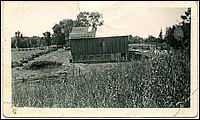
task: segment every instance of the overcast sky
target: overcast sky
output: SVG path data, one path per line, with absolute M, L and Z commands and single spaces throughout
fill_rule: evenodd
M 52 27 L 61 20 L 69 18 L 74 20 L 80 11 L 91 11 L 98 12 L 103 14 L 104 26 L 98 27 L 97 36 L 103 36 L 126 35 L 137 35 L 142 37 L 146 37 L 151 34 L 157 38 L 161 28 L 165 30 L 166 27 L 177 23 L 181 21 L 180 17 L 187 9 L 186 5 L 182 6 L 176 3 L 171 1 L 165 2 L 152 2 L 148 1 L 144 2 L 123 1 L 102 1 L 83 1 L 79 2 L 75 1 L 60 1 L 56 2 L 44 1 L 36 1 L 38 2 L 30 1 L 22 1 L 24 2 L 16 1 L 10 2 L 6 1 L 8 2 L 4 2 L 3 13 L 3 29 L 5 33 L 5 37 L 14 36 L 14 33 L 19 30 L 25 36 L 42 36 L 42 33 L 48 31 L 52 32 Z

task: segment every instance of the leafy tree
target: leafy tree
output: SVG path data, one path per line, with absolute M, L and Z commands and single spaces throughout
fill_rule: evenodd
M 46 41 L 44 41 L 46 40 L 38 36 L 26 37 L 28 36 L 22 36 L 24 35 L 20 33 L 22 32 L 17 31 L 16 33 L 15 31 L 15 36 L 11 37 L 11 47 L 14 48 L 26 48 L 35 47 L 39 47 L 44 46 Z
M 11 48 L 16 48 L 16 42 L 17 40 L 15 36 L 13 37 L 11 37 Z
M 61 21 L 57 24 L 54 25 L 52 29 L 53 29 L 53 33 L 54 32 L 52 36 L 53 38 L 53 43 L 56 43 L 58 45 L 65 45 L 68 41 L 69 37 L 69 33 L 71 32 L 73 27 L 85 27 L 94 26 L 92 27 L 97 28 L 97 26 L 99 26 L 103 25 L 103 21 L 104 23 L 103 19 L 102 21 L 103 15 L 97 12 L 81 12 L 77 15 L 77 19 L 73 21 L 72 19 L 65 19 Z
M 61 32 L 61 26 L 59 24 L 55 24 L 52 29 L 54 30 L 52 31 L 56 34 L 60 34 Z
M 141 44 L 140 43 L 144 42 L 143 38 L 142 38 L 138 36 L 134 36 L 134 37 L 131 35 L 129 35 L 129 39 L 128 40 L 129 44 L 137 43 Z
M 190 53 L 190 40 L 191 24 L 191 8 L 188 8 L 186 12 L 185 11 L 185 15 L 181 15 L 181 17 L 183 21 L 177 25 L 178 24 L 173 25 L 173 26 L 166 29 L 165 41 L 173 48 L 178 50 L 178 49 L 182 50 L 186 50 L 186 53 L 187 51 L 189 55 Z
M 61 28 L 61 34 L 62 32 L 65 36 L 69 37 L 68 36 L 72 29 L 74 25 L 74 21 L 71 19 L 65 19 L 61 21 L 60 20 L 59 24 Z
M 48 32 L 45 32 L 43 33 L 45 42 L 46 42 L 47 46 L 50 46 L 51 44 L 51 33 L 47 31 Z
M 81 12 L 77 15 L 77 19 L 75 21 L 75 27 L 85 27 L 92 26 L 96 28 L 98 27 L 96 26 L 100 26 L 103 25 L 104 21 L 101 19 L 103 19 L 103 15 L 97 12 Z
M 188 8 L 186 12 L 184 13 L 186 14 L 181 16 L 181 17 L 183 21 L 182 22 L 181 28 L 182 28 L 184 35 L 181 42 L 182 42 L 182 49 L 186 49 L 190 54 L 190 46 L 191 32 L 191 8 Z
M 70 33 L 74 25 L 74 21 L 70 19 L 65 19 L 61 21 L 60 20 L 59 24 L 55 24 L 53 28 L 52 28 L 54 33 L 53 34 L 54 40 L 56 40 L 56 44 L 59 45 L 64 45 L 67 41 L 69 37 L 69 33 Z
M 148 39 L 147 37 L 149 43 L 156 43 L 156 37 L 152 36 L 153 35 L 148 35 Z
M 21 40 L 23 36 L 20 31 L 16 31 L 18 32 L 15 32 L 15 38 L 16 40 L 15 44 L 15 48 L 20 48 L 21 46 Z

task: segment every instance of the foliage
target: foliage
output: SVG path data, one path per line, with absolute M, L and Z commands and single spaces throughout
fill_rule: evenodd
M 161 28 L 159 35 L 159 37 L 158 38 L 162 40 L 163 38 L 163 33 Z
M 142 43 L 143 42 L 143 38 L 142 38 L 138 36 L 134 36 L 130 35 L 128 41 L 129 44 L 138 43 Z
M 103 19 L 102 21 L 103 15 L 97 12 L 81 12 L 77 15 L 77 19 L 75 21 L 75 25 L 73 26 L 78 27 L 85 27 L 92 26 L 96 28 L 98 27 L 96 26 L 100 26 L 103 25 L 103 21 L 104 23 Z
M 55 24 L 53 28 L 52 27 L 54 34 L 53 32 L 53 37 L 55 38 L 57 46 L 58 45 L 65 45 L 69 37 L 69 33 L 70 33 L 73 27 L 74 21 L 71 19 L 65 19 L 61 21 L 60 20 L 59 24 Z
M 69 19 L 65 19 L 61 21 L 57 24 L 54 25 L 53 28 L 52 27 L 54 33 L 53 34 L 54 39 L 56 40 L 56 44 L 59 45 L 65 45 L 66 43 L 68 44 L 69 33 L 70 33 L 73 27 L 85 27 L 92 26 L 96 28 L 98 27 L 96 26 L 100 26 L 103 25 L 103 21 L 102 18 L 103 18 L 102 14 L 101 14 L 97 12 L 81 12 L 77 15 L 77 19 L 75 20 Z
M 25 69 L 33 69 L 31 70 L 44 68 L 51 67 L 52 66 L 57 67 L 57 65 L 61 65 L 61 63 L 54 61 L 33 61 L 35 62 L 31 63 L 32 64 Z
M 157 38 L 152 35 L 148 35 L 147 42 L 148 40 L 148 43 L 156 44 L 157 42 Z
M 159 44 L 163 43 L 164 42 L 163 39 L 163 32 L 161 28 L 158 38 L 156 39 L 156 43 Z
M 30 37 L 24 36 L 21 35 L 21 37 L 15 36 L 11 38 L 11 48 L 26 48 L 39 47 L 44 46 L 46 43 L 43 38 L 38 36 L 34 36 Z
M 144 59 L 137 61 L 122 63 L 115 63 L 82 65 L 85 69 L 81 69 L 78 64 L 76 65 L 71 65 L 70 67 L 62 66 L 54 68 L 50 68 L 46 71 L 50 72 L 56 69 L 64 71 L 57 74 L 49 75 L 41 75 L 41 77 L 36 79 L 32 77 L 25 78 L 21 82 L 13 76 L 12 89 L 12 102 L 15 107 L 45 107 L 78 108 L 151 108 L 177 108 L 181 107 L 188 108 L 190 107 L 190 64 L 187 56 L 184 52 L 175 50 L 166 55 L 156 55 L 151 59 L 148 60 Z M 44 69 L 38 70 L 39 74 L 44 73 Z
M 178 49 L 182 50 L 186 50 L 187 53 L 190 54 L 190 38 L 191 32 L 190 34 L 191 30 L 191 8 L 188 8 L 186 12 L 185 11 L 185 15 L 181 15 L 181 17 L 183 21 L 177 25 L 178 24 L 173 25 L 172 27 L 168 27 L 166 30 L 165 41 L 173 48 L 178 50 Z
M 23 39 L 23 33 L 22 35 L 20 31 L 16 31 L 18 32 L 15 32 L 15 36 L 11 38 L 11 42 L 12 40 L 11 45 L 11 46 L 17 48 L 22 46 L 21 40 Z
M 24 37 L 23 34 L 22 35 L 20 31 L 15 32 L 15 36 L 11 38 L 11 47 L 14 48 L 34 47 L 38 47 L 46 45 L 49 46 L 54 44 L 58 45 L 62 45 L 62 46 L 68 43 L 69 35 L 69 34 L 74 26 L 77 27 L 81 27 L 92 26 L 96 28 L 99 26 L 103 25 L 103 21 L 104 23 L 103 19 L 102 21 L 103 15 L 97 12 L 81 12 L 77 15 L 77 19 L 76 20 L 68 19 L 64 19 L 57 23 L 52 27 L 53 31 L 53 32 L 52 36 L 50 32 L 47 32 L 49 31 L 43 33 L 44 38 L 37 37 L 37 41 L 35 38 L 36 37 Z
M 45 41 L 46 41 L 48 47 L 49 46 L 51 45 L 51 33 L 47 31 L 48 32 L 43 33 Z

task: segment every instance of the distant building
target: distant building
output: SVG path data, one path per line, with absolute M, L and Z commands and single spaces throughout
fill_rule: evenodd
M 74 27 L 69 35 L 69 39 L 75 39 L 90 38 L 94 38 L 96 34 L 96 28 L 92 27 Z

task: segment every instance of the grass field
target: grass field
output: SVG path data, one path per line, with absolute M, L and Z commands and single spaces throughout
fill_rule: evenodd
M 32 50 L 30 51 L 12 51 L 11 54 L 12 61 L 18 61 L 22 58 L 24 58 L 28 57 L 32 54 L 34 53 L 38 53 L 43 51 L 45 50 Z
M 41 56 L 24 65 L 30 64 L 35 61 L 44 60 L 62 62 L 61 66 L 46 68 L 35 70 L 26 70 L 22 67 L 18 68 L 12 68 L 12 101 L 15 106 L 20 107 L 58 107 L 65 108 L 63 107 L 72 108 L 124 108 L 161 108 L 190 107 L 190 63 L 187 56 L 179 51 L 173 52 L 171 54 L 159 56 L 152 59 L 144 59 L 129 62 L 115 63 L 84 64 L 77 64 L 69 63 L 70 52 L 67 52 L 62 50 L 58 50 Z M 12 58 L 19 59 L 14 55 L 18 54 L 12 54 Z M 11 51 L 15 53 L 20 51 Z M 22 54 L 31 54 L 27 52 Z

